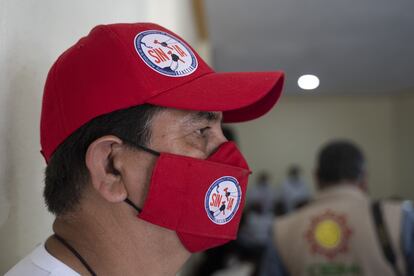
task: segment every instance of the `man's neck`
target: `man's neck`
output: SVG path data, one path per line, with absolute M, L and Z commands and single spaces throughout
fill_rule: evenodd
M 89 212 L 80 216 L 72 216 L 58 217 L 55 221 L 53 226 L 54 232 L 67 241 L 85 260 L 97 275 L 137 275 L 138 271 L 140 275 L 175 275 L 190 256 L 189 252 L 185 250 L 174 232 L 157 226 L 136 218 L 133 210 L 121 210 L 130 207 L 122 203 L 117 209 L 108 210 L 105 216 Z M 64 245 L 54 238 L 50 238 L 46 244 L 48 251 L 54 256 L 82 275 L 88 275 L 86 268 Z

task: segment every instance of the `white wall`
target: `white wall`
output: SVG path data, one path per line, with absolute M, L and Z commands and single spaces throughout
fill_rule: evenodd
M 398 194 L 414 198 L 413 194 L 414 190 L 413 186 L 400 184 L 400 176 L 413 177 L 412 166 L 414 159 L 412 142 L 414 137 L 412 120 L 414 113 L 414 101 L 401 100 L 397 97 L 376 96 L 370 97 L 349 97 L 309 96 L 295 97 L 283 96 L 278 106 L 261 120 L 237 125 L 236 130 L 240 137 L 242 149 L 250 162 L 254 171 L 265 169 L 271 172 L 275 183 L 279 184 L 285 176 L 287 167 L 294 162 L 300 164 L 304 170 L 305 176 L 308 183 L 313 183 L 313 174 L 315 157 L 320 146 L 324 143 L 335 138 L 345 138 L 353 140 L 363 148 L 368 159 L 369 183 L 371 194 L 375 197 L 384 197 Z M 405 154 L 403 163 L 406 172 L 403 174 L 397 162 L 401 154 Z M 404 125 L 397 134 L 397 117 L 404 121 Z M 404 148 L 397 150 L 397 140 L 405 140 Z M 397 105 L 404 105 L 406 113 L 401 113 L 401 109 Z M 410 155 L 407 150 L 407 145 L 411 145 Z M 410 137 L 406 136 L 409 131 Z
M 41 1 L 31 0 L 22 1 L 10 0 L 0 0 L 0 150 L 0 275 L 32 249 L 35 244 L 44 240 L 51 232 L 52 216 L 47 213 L 42 199 L 44 162 L 40 154 L 39 122 L 42 92 L 44 83 L 48 70 L 58 55 L 83 36 L 94 26 L 101 23 L 152 21 L 166 26 L 190 41 L 197 42 L 190 4 L 190 0 L 126 0 L 122 1 L 100 0 L 77 0 L 65 1 L 45 0 Z

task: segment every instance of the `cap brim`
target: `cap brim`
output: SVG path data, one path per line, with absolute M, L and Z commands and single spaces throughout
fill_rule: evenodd
M 247 121 L 257 118 L 265 114 L 273 107 L 280 97 L 284 81 L 284 74 L 281 72 L 241 72 L 237 73 L 213 73 L 202 76 L 183 85 L 176 87 L 151 98 L 145 102 L 160 106 L 182 109 L 202 111 L 223 111 L 223 121 L 229 123 Z

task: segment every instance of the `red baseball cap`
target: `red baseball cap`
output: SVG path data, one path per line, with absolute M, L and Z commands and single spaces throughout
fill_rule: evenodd
M 133 24 L 97 25 L 87 36 L 82 38 L 59 57 L 50 70 L 46 81 L 43 98 L 40 129 L 42 153 L 47 162 L 60 144 L 77 129 L 95 117 L 118 110 L 147 103 L 165 107 L 202 111 L 223 111 L 223 122 L 239 122 L 254 119 L 264 114 L 272 108 L 279 98 L 283 87 L 284 76 L 282 72 L 259 72 L 215 73 L 184 40 L 172 32 L 158 25 L 149 23 L 137 23 Z

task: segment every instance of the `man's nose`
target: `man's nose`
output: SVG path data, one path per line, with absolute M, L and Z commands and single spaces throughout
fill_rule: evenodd
M 210 147 L 209 154 L 210 155 L 217 150 L 220 146 L 222 144 L 226 142 L 228 142 L 228 140 L 223 133 L 223 132 L 220 126 L 220 130 L 215 133 L 212 143 L 212 147 Z

